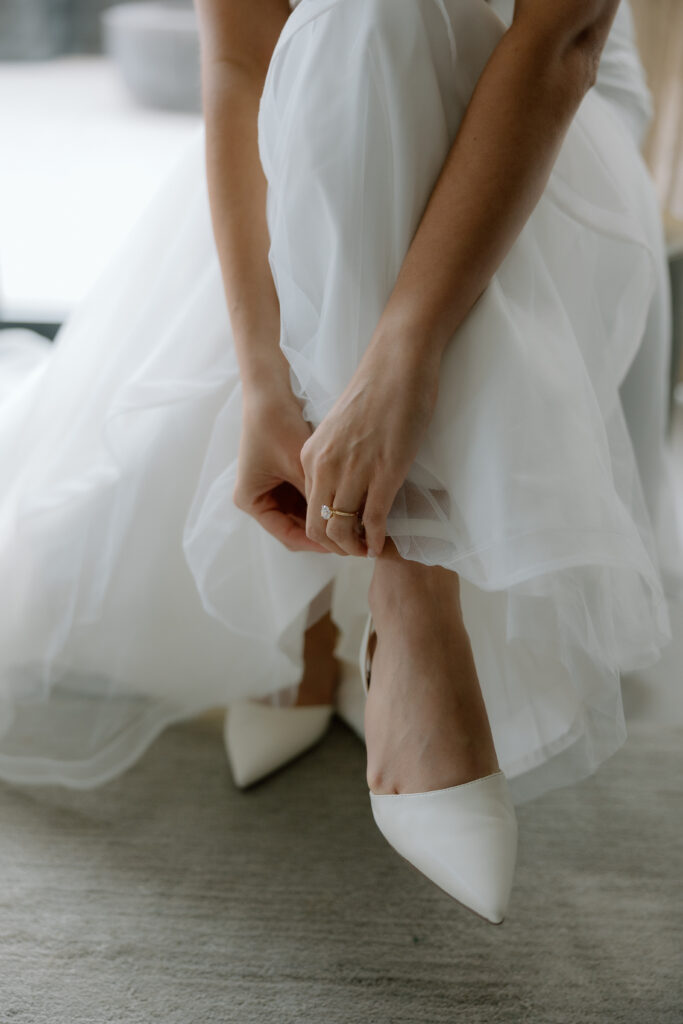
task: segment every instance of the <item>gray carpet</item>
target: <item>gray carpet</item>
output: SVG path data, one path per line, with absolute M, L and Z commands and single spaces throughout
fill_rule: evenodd
M 432 1022 L 574 1024 L 682 1024 L 683 1015 L 683 903 L 681 893 L 683 821 L 683 732 L 664 734 L 654 740 L 634 736 L 594 778 L 520 808 L 520 861 L 508 920 L 497 929 L 466 913 L 397 857 L 376 830 L 370 814 L 364 779 L 364 749 L 345 726 L 337 722 L 323 743 L 286 770 L 245 794 L 233 789 L 215 722 L 205 719 L 167 730 L 140 763 L 118 780 L 96 791 L 75 792 L 57 788 L 0 787 L 1 835 L 0 1021 L 4 1024 L 61 1024 L 235 1022 L 242 1024 Z

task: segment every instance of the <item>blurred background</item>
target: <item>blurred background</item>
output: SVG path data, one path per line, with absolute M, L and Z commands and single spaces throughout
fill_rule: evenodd
M 131 0 L 122 4 L 106 0 L 0 0 L 0 131 L 7 144 L 0 165 L 0 324 L 30 325 L 50 337 L 101 272 L 200 123 L 199 55 L 196 17 L 190 0 Z M 683 0 L 631 0 L 638 42 L 656 112 L 642 150 L 657 187 L 667 239 L 674 297 L 675 334 L 670 393 L 683 400 L 680 372 L 683 325 Z
M 4 324 L 29 324 L 49 337 L 91 286 L 131 228 L 200 123 L 199 57 L 196 19 L 191 1 L 112 4 L 111 0 L 0 0 L 0 133 L 5 142 L 0 168 L 0 321 Z

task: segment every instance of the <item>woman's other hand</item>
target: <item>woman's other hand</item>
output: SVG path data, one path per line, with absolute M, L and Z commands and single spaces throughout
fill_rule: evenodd
M 292 551 L 311 551 L 327 553 L 328 549 L 306 535 L 306 509 L 304 472 L 300 460 L 301 448 L 311 433 L 311 426 L 304 420 L 300 405 L 291 391 L 276 394 L 259 391 L 245 391 L 243 398 L 242 427 L 238 457 L 237 478 L 233 498 L 236 506 L 254 517 L 261 526 Z

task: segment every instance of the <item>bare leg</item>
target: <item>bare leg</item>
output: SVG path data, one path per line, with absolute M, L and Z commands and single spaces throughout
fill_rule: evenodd
M 372 658 L 371 683 L 365 710 L 367 750 L 367 783 L 375 793 L 417 792 L 457 785 L 494 772 L 499 767 L 469 639 L 462 619 L 459 576 L 439 566 L 428 566 L 401 558 L 389 537 L 377 561 L 368 596 L 378 640 Z
M 338 631 L 328 610 L 320 619 L 306 630 L 304 644 L 304 672 L 299 687 L 296 705 L 332 704 L 338 680 L 338 663 L 333 653 Z
M 331 616 L 333 585 L 332 580 L 310 602 L 305 626 L 303 656 L 303 671 L 300 682 L 262 698 L 255 698 L 264 703 L 283 707 L 324 705 L 333 703 L 335 691 L 340 680 L 338 663 L 334 651 L 339 631 Z

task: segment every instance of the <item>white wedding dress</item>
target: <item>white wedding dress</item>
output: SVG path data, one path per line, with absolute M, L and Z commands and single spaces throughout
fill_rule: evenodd
M 207 203 L 201 131 L 131 236 L 51 346 L 27 332 L 5 332 L 0 345 L 0 580 L 0 776 L 11 781 L 94 786 L 130 766 L 166 724 L 235 699 L 291 689 L 301 672 L 303 634 L 311 602 L 333 581 L 332 613 L 343 631 L 338 653 L 355 663 L 372 567 L 368 560 L 288 551 L 232 503 L 240 425 L 241 389 Z M 626 738 L 619 673 L 654 663 L 671 637 L 668 598 L 683 579 L 664 430 L 670 331 L 665 251 L 654 189 L 638 149 L 651 110 L 626 6 L 622 5 L 603 57 L 598 84 L 586 96 L 567 135 L 543 196 L 494 278 L 454 337 L 444 358 L 438 406 L 423 444 L 391 511 L 387 529 L 404 557 L 451 568 L 461 575 L 463 605 L 499 758 L 517 802 L 591 774 Z M 281 305 L 281 342 L 306 419 L 317 426 L 344 387 L 371 336 L 480 72 L 511 17 L 512 2 L 491 7 L 481 0 L 301 0 L 284 26 L 270 63 L 259 110 L 259 148 L 268 186 L 270 261 Z

